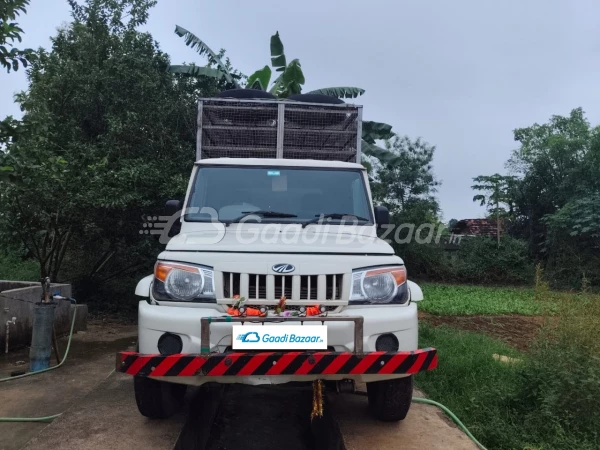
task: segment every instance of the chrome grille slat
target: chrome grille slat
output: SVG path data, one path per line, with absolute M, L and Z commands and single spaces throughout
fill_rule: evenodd
M 259 276 L 258 273 L 255 277 L 255 297 L 253 298 L 260 298 L 259 293 Z M 266 297 L 266 292 L 265 295 Z
M 343 274 L 297 275 L 272 275 L 223 272 L 223 291 L 224 298 L 232 298 L 236 295 L 244 296 L 250 300 L 278 300 L 284 295 L 290 300 L 304 301 L 308 302 L 332 300 L 341 300 L 343 295 Z
M 321 274 L 317 276 L 317 299 L 326 298 L 326 275 L 322 274 Z

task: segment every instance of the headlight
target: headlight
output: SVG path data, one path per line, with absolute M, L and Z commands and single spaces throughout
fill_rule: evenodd
M 392 266 L 392 267 L 361 269 L 354 270 L 352 276 L 352 289 L 350 299 L 350 304 L 403 304 L 408 301 L 409 295 L 406 281 L 407 279 L 405 266 Z
M 160 262 L 160 261 L 155 264 L 155 277 L 153 285 L 153 297 L 157 300 L 186 301 L 194 301 L 215 302 L 214 283 L 214 273 L 211 267 L 207 267 L 176 263 Z

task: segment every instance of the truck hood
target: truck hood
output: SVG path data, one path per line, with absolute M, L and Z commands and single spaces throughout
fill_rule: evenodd
M 301 229 L 299 226 L 297 233 L 291 232 L 282 233 L 281 231 L 264 228 L 260 231 L 256 229 L 247 230 L 231 229 L 197 231 L 179 234 L 170 240 L 166 247 L 166 251 L 230 252 L 235 253 L 283 253 L 288 254 L 297 253 L 350 254 L 393 255 L 394 251 L 388 243 L 374 236 L 361 235 L 351 232 L 326 232 L 318 230 Z

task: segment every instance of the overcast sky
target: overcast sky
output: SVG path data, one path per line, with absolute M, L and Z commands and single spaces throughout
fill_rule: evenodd
M 482 217 L 485 211 L 472 201 L 472 177 L 504 171 L 504 163 L 516 145 L 511 134 L 514 128 L 544 122 L 553 114 L 567 115 L 572 108 L 582 106 L 593 125 L 600 122 L 600 3 L 593 0 L 434 1 L 382 0 L 364 1 L 304 0 L 297 2 L 263 0 L 249 1 L 159 0 L 146 27 L 175 64 L 185 62 L 205 63 L 173 33 L 175 23 L 191 30 L 215 50 L 225 48 L 235 67 L 248 74 L 270 62 L 269 38 L 276 30 L 280 32 L 288 59 L 300 58 L 307 81 L 305 90 L 331 86 L 357 86 L 366 89 L 366 94 L 356 102 L 364 104 L 364 118 L 392 124 L 396 133 L 422 138 L 437 147 L 433 170 L 442 183 L 439 196 L 445 219 Z M 48 47 L 57 27 L 70 21 L 67 0 L 32 0 L 27 13 L 19 22 L 25 32 L 23 47 Z M 0 117 L 21 114 L 13 101 L 13 93 L 26 88 L 25 72 L 0 73 Z

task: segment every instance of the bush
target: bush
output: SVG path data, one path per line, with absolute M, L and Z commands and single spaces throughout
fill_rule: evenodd
M 408 274 L 411 279 L 446 281 L 451 281 L 455 279 L 455 273 L 448 255 L 444 250 L 442 246 L 435 244 L 419 244 L 414 241 L 410 243 L 401 245 L 395 244 L 393 245 L 396 253 L 402 258 L 407 266 Z
M 392 244 L 397 254 L 404 260 L 411 278 L 421 280 L 483 284 L 530 284 L 533 278 L 534 268 L 533 263 L 529 260 L 527 244 L 523 241 L 506 236 L 501 239 L 501 243 L 499 248 L 495 239 L 487 238 L 464 238 L 455 254 L 456 258 L 451 260 L 450 254 L 444 249 L 444 244 L 420 244 L 414 241 L 406 244 Z
M 585 247 L 585 243 L 578 239 L 564 234 L 561 239 L 557 239 L 553 242 L 553 246 L 546 259 L 545 268 L 546 277 L 553 288 L 560 289 L 571 288 L 579 290 L 583 288 L 582 282 L 585 278 L 596 290 L 600 287 L 600 252 L 597 246 L 591 245 Z
M 530 356 L 519 370 L 519 390 L 513 401 L 511 406 L 520 417 L 524 428 L 541 442 L 551 436 L 556 448 L 600 448 L 600 341 L 597 336 L 600 325 L 600 297 L 596 296 L 550 293 L 561 307 L 556 317 L 550 318 L 532 349 Z
M 9 252 L 4 252 L 0 251 L 0 279 L 18 281 L 39 281 L 40 277 L 40 272 L 38 263 L 36 261 L 29 259 L 24 259 L 15 253 Z
M 523 284 L 530 283 L 533 278 L 534 268 L 528 257 L 527 244 L 523 241 L 506 236 L 501 239 L 499 248 L 496 239 L 486 238 L 471 238 L 463 239 L 458 250 L 458 257 L 454 264 L 454 270 L 458 281 L 484 284 L 488 283 L 497 284 Z

